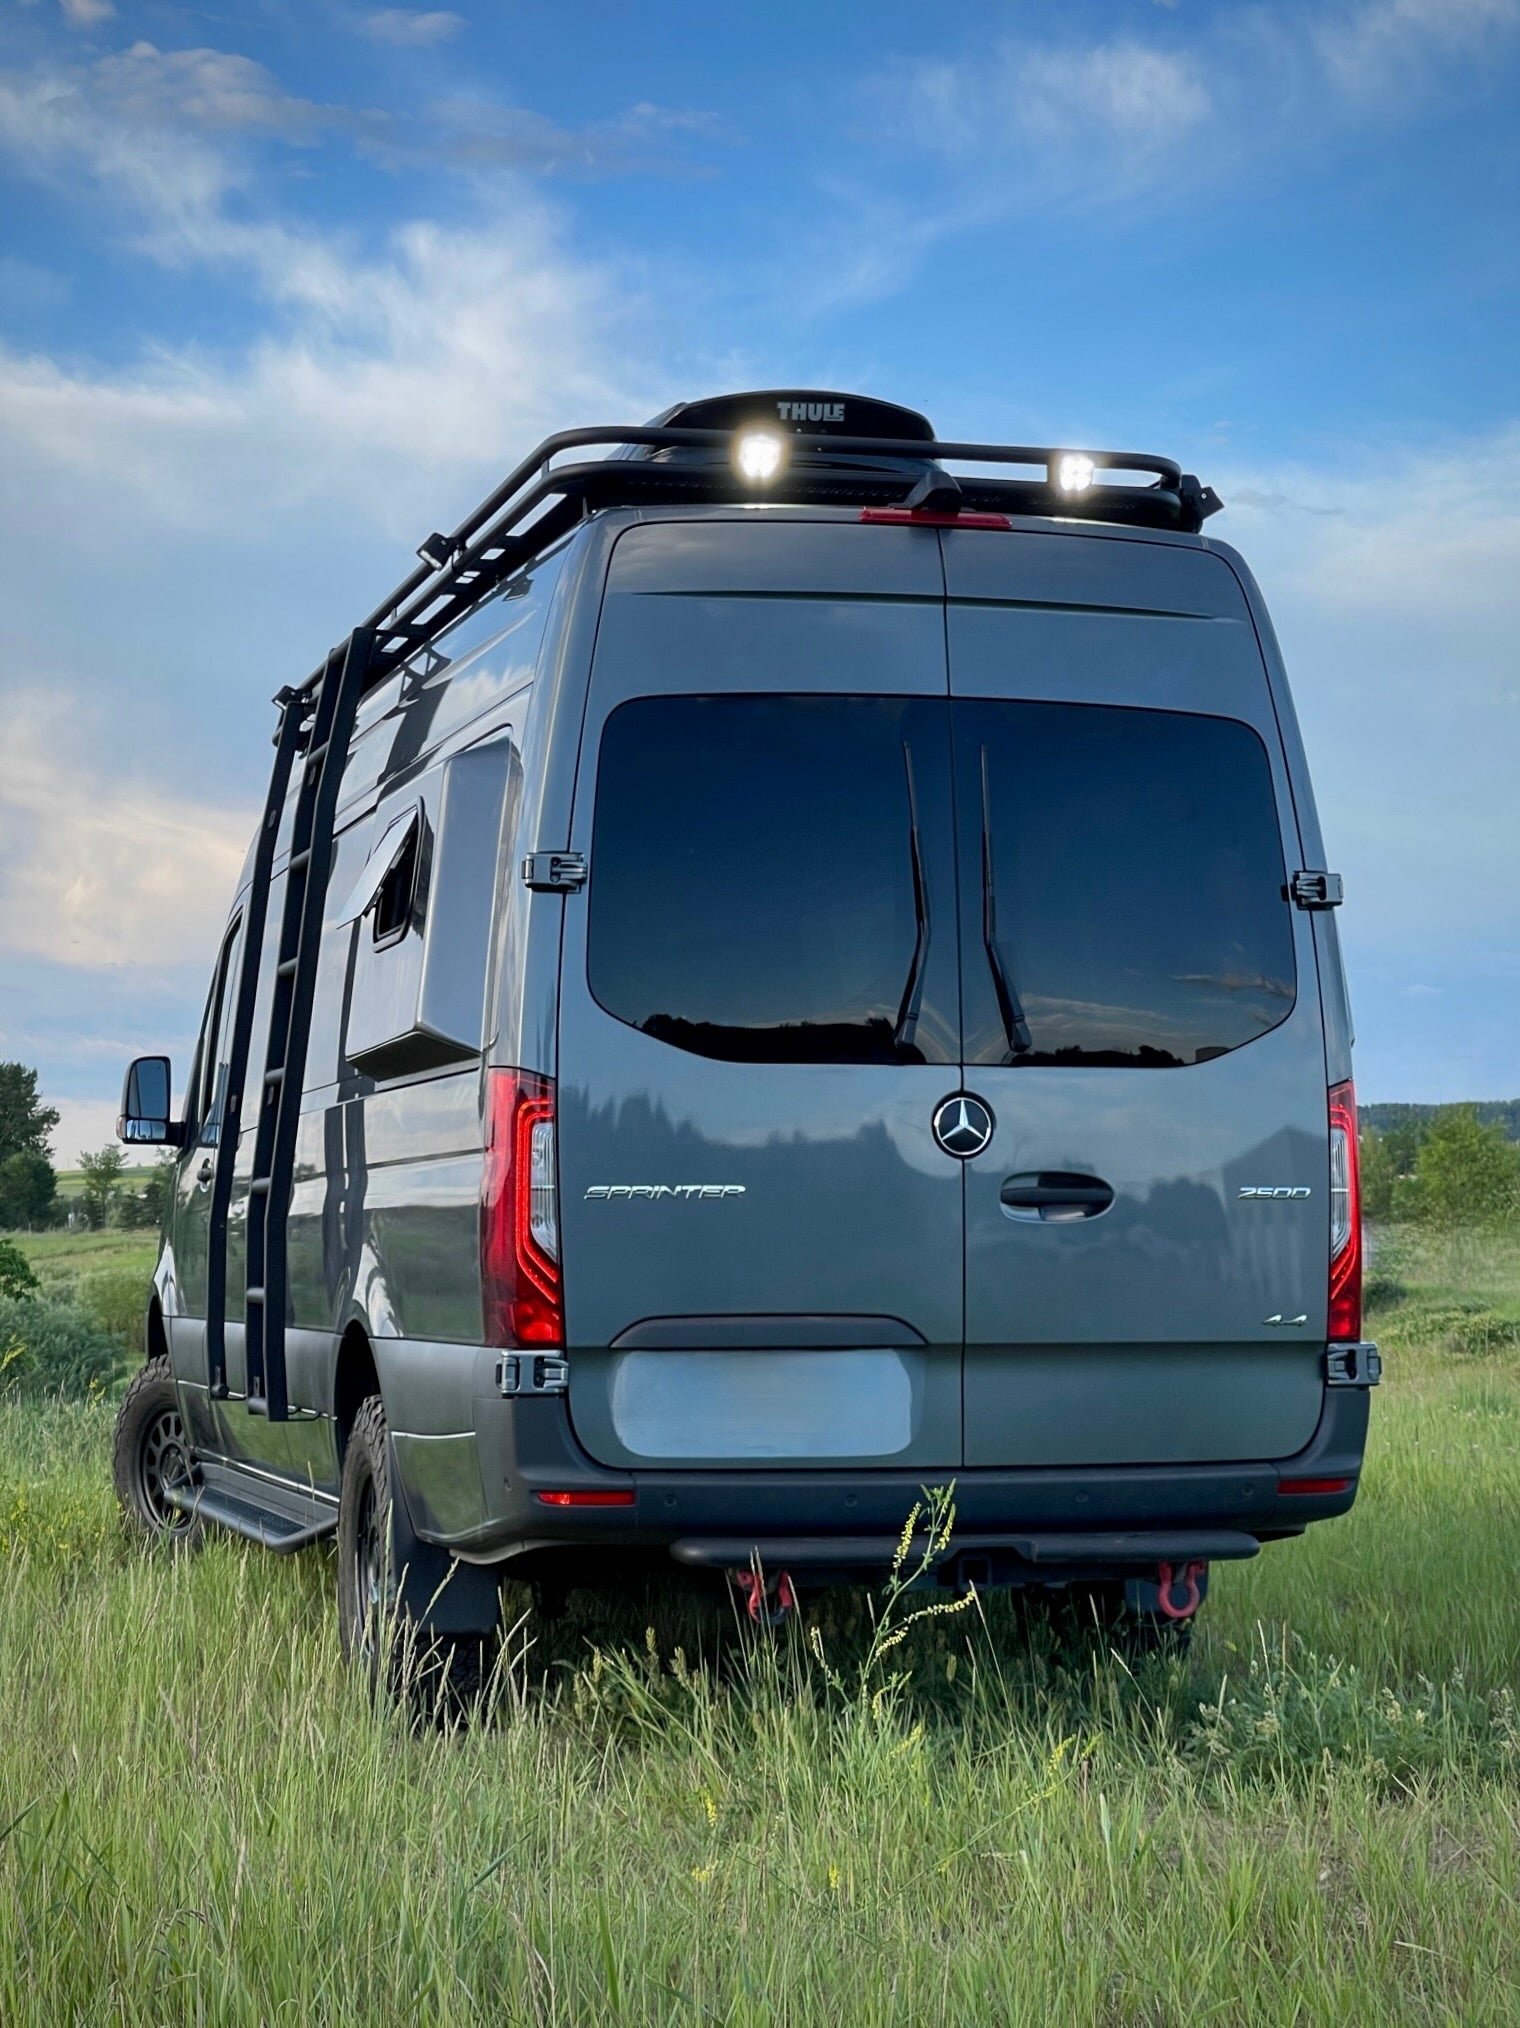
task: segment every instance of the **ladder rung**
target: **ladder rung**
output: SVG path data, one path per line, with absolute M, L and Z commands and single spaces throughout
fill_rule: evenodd
M 250 1195 L 267 1195 L 270 1191 L 272 1179 L 267 1176 L 254 1178 L 250 1184 Z
M 289 863 L 289 871 L 304 871 L 311 859 L 311 852 L 309 848 L 305 848 L 292 854 Z
M 249 1286 L 245 1291 L 246 1302 L 263 1304 L 266 1290 L 261 1286 Z
M 293 976 L 298 968 L 298 959 L 290 958 L 280 963 L 277 967 L 277 977 L 284 978 Z
M 323 741 L 318 745 L 308 750 L 305 756 L 305 760 L 308 767 L 320 764 L 330 749 L 330 741 Z

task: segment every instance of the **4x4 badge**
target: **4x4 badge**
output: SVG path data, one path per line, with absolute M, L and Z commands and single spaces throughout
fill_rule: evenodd
M 960 1159 L 970 1159 L 981 1153 L 991 1141 L 995 1123 L 989 1107 L 976 1096 L 960 1092 L 947 1098 L 936 1108 L 932 1121 L 933 1136 L 944 1151 Z

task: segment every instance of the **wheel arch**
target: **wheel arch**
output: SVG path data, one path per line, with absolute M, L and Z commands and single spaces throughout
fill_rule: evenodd
M 333 1385 L 333 1412 L 338 1461 L 341 1467 L 355 1418 L 365 1399 L 381 1392 L 378 1370 L 369 1337 L 361 1323 L 354 1321 L 347 1327 L 339 1346 Z
M 170 1346 L 159 1293 L 156 1286 L 150 1297 L 146 1314 L 144 1332 L 144 1365 L 158 1358 L 170 1359 Z

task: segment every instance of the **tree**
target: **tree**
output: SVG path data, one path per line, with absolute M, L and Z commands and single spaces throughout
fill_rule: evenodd
M 38 1072 L 15 1061 L 0 1062 L 0 1163 L 17 1152 L 35 1152 L 46 1158 L 50 1153 L 50 1137 L 60 1118 L 58 1109 L 42 1104 L 37 1091 Z
M 39 1283 L 21 1249 L 10 1241 L 0 1238 L 0 1296 L 16 1297 L 30 1295 L 38 1289 Z
M 1442 1228 L 1497 1224 L 1520 1213 L 1520 1148 L 1509 1141 L 1501 1124 L 1482 1125 L 1472 1105 L 1444 1109 L 1431 1127 L 1420 1150 L 1417 1169 L 1422 1217 Z
M 84 1180 L 81 1202 L 86 1224 L 92 1230 L 101 1230 L 108 1224 L 125 1164 L 124 1152 L 119 1146 L 109 1146 L 97 1152 L 81 1152 L 80 1167 Z
M 148 1226 L 163 1228 L 173 1204 L 177 1165 L 176 1158 L 171 1154 L 158 1159 L 149 1170 L 141 1193 Z
M 1386 1221 L 1392 1216 L 1397 1173 L 1388 1147 L 1387 1138 L 1371 1126 L 1362 1127 L 1359 1139 L 1359 1170 L 1362 1210 L 1365 1218 L 1375 1222 Z
M 44 1226 L 50 1222 L 56 1193 L 56 1175 L 46 1156 L 32 1149 L 24 1149 L 13 1153 L 0 1162 L 0 1229 L 27 1229 Z

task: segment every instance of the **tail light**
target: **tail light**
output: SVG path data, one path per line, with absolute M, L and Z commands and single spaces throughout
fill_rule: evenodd
M 1359 1341 L 1362 1323 L 1362 1248 L 1356 1104 L 1353 1084 L 1348 1081 L 1329 1089 L 1330 1166 L 1330 1248 L 1328 1338 L 1332 1341 Z
M 554 1086 L 552 1080 L 521 1070 L 492 1070 L 487 1073 L 486 1104 L 487 1141 L 481 1195 L 480 1242 L 485 1343 L 499 1348 L 564 1345 L 563 1299 L 559 1254 Z

